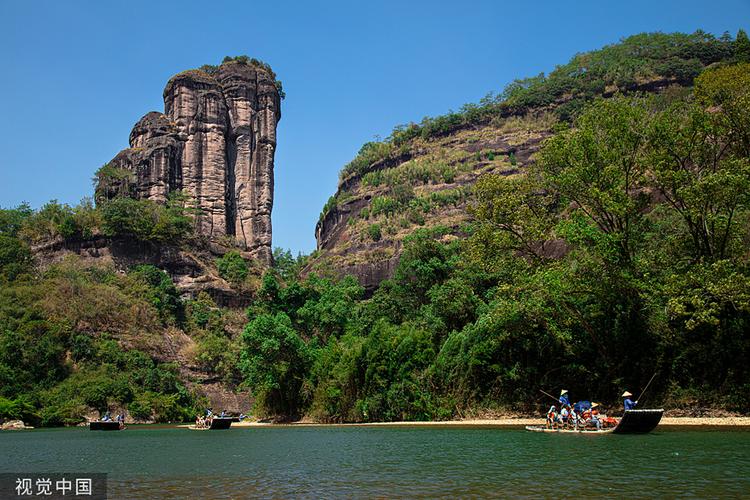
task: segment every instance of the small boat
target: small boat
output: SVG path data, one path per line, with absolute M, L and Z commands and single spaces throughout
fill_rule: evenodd
M 192 430 L 225 430 L 230 428 L 231 424 L 234 420 L 233 417 L 214 417 L 211 422 L 210 427 L 198 427 L 194 425 L 190 425 L 188 428 Z
M 568 429 L 558 429 L 548 428 L 544 426 L 526 426 L 526 430 L 535 432 L 556 433 L 587 434 L 599 435 L 600 434 L 643 434 L 652 431 L 659 423 L 665 410 L 661 409 L 643 409 L 641 410 L 626 410 L 623 416 L 615 427 L 606 429 L 599 430 L 586 428 Z
M 618 434 L 641 434 L 650 432 L 658 425 L 663 415 L 664 409 L 639 409 L 634 410 L 626 410 L 623 416 L 613 431 Z
M 124 425 L 121 426 L 120 422 L 114 421 L 91 421 L 89 424 L 89 429 L 93 431 L 94 430 L 111 431 L 121 430 L 125 428 Z
M 210 430 L 222 430 L 229 429 L 233 421 L 232 417 L 214 417 L 211 422 Z

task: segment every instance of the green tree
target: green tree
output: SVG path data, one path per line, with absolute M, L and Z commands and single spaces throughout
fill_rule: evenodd
M 304 331 L 316 336 L 325 342 L 331 337 L 341 336 L 344 332 L 348 323 L 352 319 L 356 309 L 357 303 L 363 296 L 364 290 L 353 276 L 348 276 L 338 282 L 334 283 L 327 279 L 323 279 L 311 275 L 306 282 L 307 287 L 313 289 L 312 297 L 305 301 L 304 305 L 295 312 Z
M 695 259 L 723 259 L 734 251 L 742 251 L 742 237 L 746 234 L 747 210 L 750 206 L 750 162 L 747 157 L 740 157 L 730 154 L 728 147 L 732 142 L 732 131 L 718 122 L 716 115 L 698 106 L 679 104 L 662 113 L 654 121 L 649 132 L 650 146 L 649 157 L 655 183 L 672 208 L 679 213 L 692 240 L 692 247 Z
M 21 203 L 18 207 L 11 209 L 0 209 L 0 235 L 16 237 L 23 226 L 24 222 L 33 215 L 33 211 L 28 203 Z
M 637 101 L 622 99 L 613 99 L 604 101 L 597 101 L 590 105 L 577 120 L 575 128 L 558 134 L 545 144 L 537 167 L 547 188 L 559 193 L 563 203 L 574 203 L 574 213 L 580 213 L 601 232 L 602 246 L 602 257 L 617 263 L 630 265 L 635 252 L 634 240 L 638 239 L 640 219 L 649 200 L 645 187 L 648 164 L 645 157 L 647 110 Z
M 240 356 L 240 367 L 245 377 L 245 381 L 255 394 L 257 410 L 261 414 L 289 417 L 299 416 L 304 404 L 304 396 L 302 392 L 303 382 L 310 366 L 311 358 L 307 345 L 294 330 L 288 316 L 283 313 L 273 314 L 262 314 L 253 319 L 245 328 L 242 334 L 242 350 Z
M 497 175 L 485 175 L 478 180 L 475 186 L 475 200 L 469 211 L 480 223 L 479 231 L 483 238 L 475 237 L 474 242 L 482 241 L 480 245 L 473 245 L 471 249 L 478 261 L 498 252 L 516 252 L 538 259 L 546 258 L 546 246 L 549 242 L 549 237 L 556 220 L 554 206 L 557 201 L 554 192 L 545 192 L 540 178 L 533 173 L 525 176 L 513 178 Z
M 734 65 L 721 67 L 705 71 L 696 81 L 695 95 L 697 102 L 708 110 L 723 139 L 727 141 L 732 153 L 740 157 L 750 157 L 750 63 L 743 63 Z
M 738 61 L 743 62 L 750 62 L 750 40 L 747 34 L 744 29 L 739 29 L 736 36 L 734 43 L 734 47 L 735 57 Z
M 4 280 L 13 280 L 17 278 L 21 275 L 30 271 L 32 263 L 32 257 L 30 249 L 26 244 L 17 238 L 0 234 L 0 283 Z

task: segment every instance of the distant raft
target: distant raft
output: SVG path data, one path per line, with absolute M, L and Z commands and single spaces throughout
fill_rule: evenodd
M 614 428 L 598 430 L 594 428 L 585 428 L 581 427 L 577 428 L 548 428 L 544 426 L 525 426 L 526 430 L 534 432 L 570 434 L 579 434 L 596 435 L 613 433 Z
M 657 427 L 662 417 L 664 409 L 644 409 L 640 410 L 626 410 L 618 425 L 612 428 L 598 430 L 590 428 L 564 429 L 558 429 L 548 428 L 544 426 L 526 426 L 526 430 L 535 432 L 554 433 L 586 434 L 589 435 L 612 434 L 644 434 L 650 432 Z
M 120 422 L 114 421 L 91 421 L 89 424 L 89 430 L 113 431 L 125 429 L 124 425 L 121 425 Z
M 239 421 L 239 419 L 235 420 L 236 417 L 214 417 L 211 422 L 210 427 L 198 427 L 194 425 L 187 427 L 192 430 L 224 430 L 229 429 L 233 421 Z

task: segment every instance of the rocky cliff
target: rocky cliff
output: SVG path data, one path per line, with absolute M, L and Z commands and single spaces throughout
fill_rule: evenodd
M 132 129 L 128 148 L 117 154 L 108 166 L 133 174 L 128 178 L 104 179 L 100 174 L 97 192 L 97 202 L 123 194 L 137 198 L 164 202 L 172 191 L 181 190 L 197 209 L 196 230 L 210 238 L 227 235 L 235 237 L 239 244 L 262 262 L 271 263 L 271 214 L 273 202 L 273 173 L 276 142 L 276 126 L 280 118 L 280 92 L 274 74 L 267 65 L 231 60 L 217 67 L 211 66 L 179 73 L 170 79 L 163 92 L 165 112 L 148 112 Z
M 463 236 L 468 232 L 471 219 L 467 210 L 471 187 L 480 176 L 491 173 L 507 176 L 519 175 L 532 160 L 543 140 L 550 135 L 556 119 L 549 112 L 521 117 L 509 117 L 501 121 L 427 140 L 416 138 L 379 160 L 367 166 L 365 173 L 355 173 L 342 177 L 337 191 L 323 212 L 316 227 L 317 255 L 306 271 L 337 275 L 353 274 L 367 290 L 372 292 L 382 280 L 392 276 L 402 251 L 404 239 L 418 229 L 428 231 L 436 238 L 445 240 Z

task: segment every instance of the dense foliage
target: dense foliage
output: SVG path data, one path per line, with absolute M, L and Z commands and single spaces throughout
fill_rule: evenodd
M 243 355 L 248 384 L 266 396 L 258 400 L 258 411 L 270 415 L 311 415 L 323 421 L 439 419 L 496 408 L 527 408 L 539 402 L 539 389 L 568 388 L 577 396 L 614 403 L 624 388 L 637 391 L 657 372 L 649 399 L 673 407 L 704 405 L 748 412 L 750 372 L 743 360 L 750 356 L 750 272 L 748 248 L 750 241 L 750 63 L 712 66 L 696 79 L 695 92 L 685 95 L 599 99 L 587 104 L 570 128 L 563 128 L 545 143 L 536 163 L 524 174 L 513 176 L 485 175 L 476 183 L 471 204 L 474 226 L 467 241 L 438 242 L 429 231 L 419 230 L 408 239 L 393 279 L 383 282 L 372 298 L 364 301 L 348 280 L 338 282 L 312 277 L 280 283 L 271 273 L 265 277 L 263 297 L 249 311 L 252 321 L 244 333 Z M 373 199 L 370 210 L 393 210 L 396 199 Z M 372 224 L 369 235 L 377 241 L 379 228 Z M 709 47 L 724 47 L 721 39 Z M 321 314 L 341 309 L 345 314 Z
M 2 210 L 2 216 L 7 222 L 0 221 L 0 224 L 12 225 L 13 236 L 29 245 L 48 243 L 58 239 L 70 242 L 76 242 L 98 236 L 123 239 L 146 243 L 178 245 L 194 236 L 192 215 L 194 210 L 189 207 L 185 197 L 179 193 L 174 193 L 165 205 L 148 200 L 138 200 L 127 197 L 118 197 L 95 205 L 88 197 L 75 207 L 59 203 L 55 200 L 49 202 L 36 211 L 24 204 L 14 209 Z
M 158 362 L 144 352 L 158 339 L 159 331 L 166 325 L 180 323 L 183 310 L 171 280 L 161 271 L 150 266 L 140 266 L 124 277 L 107 268 L 87 266 L 72 257 L 39 273 L 29 265 L 28 256 L 24 255 L 16 264 L 26 273 L 3 273 L 3 284 L 0 288 L 0 418 L 22 418 L 27 422 L 44 425 L 77 424 L 87 415 L 95 417 L 109 409 L 127 409 L 135 419 L 163 421 L 181 421 L 195 413 L 196 399 L 183 384 L 176 365 Z M 115 337 L 127 341 L 131 348 L 124 350 Z M 3 238 L 15 239 L 12 234 L 3 234 Z M 4 217 L 14 211 L 2 211 Z

